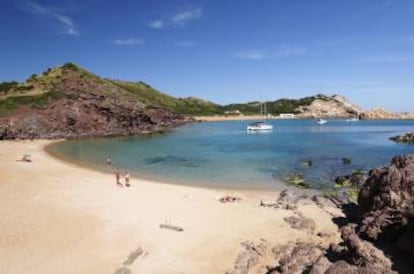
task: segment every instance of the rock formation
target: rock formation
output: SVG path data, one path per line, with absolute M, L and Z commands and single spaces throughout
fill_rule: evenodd
M 319 118 L 323 117 L 328 118 L 339 118 L 354 117 L 363 112 L 362 108 L 349 102 L 345 97 L 338 95 L 330 96 L 322 95 L 318 95 L 314 101 L 310 105 L 304 106 L 299 106 L 296 110 L 298 113 L 297 117 L 304 118 Z
M 375 169 L 370 172 L 369 177 L 361 188 L 358 199 L 358 207 L 362 220 L 359 229 L 360 234 L 372 240 L 385 239 L 389 241 L 395 242 L 403 249 L 410 252 L 414 255 L 414 217 L 414 154 L 394 157 L 389 167 Z
M 311 197 L 313 201 L 327 212 L 329 207 L 338 206 L 342 208 L 347 218 L 332 215 L 338 224 L 342 241 L 331 243 L 329 248 L 316 243 L 297 242 L 273 247 L 271 257 L 257 256 L 257 253 L 250 252 L 251 264 L 244 260 L 238 264 L 237 273 L 266 273 L 270 274 L 289 273 L 329 274 L 346 273 L 371 273 L 375 274 L 396 273 L 414 273 L 414 265 L 412 261 L 414 257 L 414 155 L 401 155 L 393 158 L 390 166 L 371 170 L 361 187 L 359 179 L 357 184 L 361 189 L 358 196 L 358 205 L 352 204 L 334 203 L 329 199 L 318 196 Z M 291 227 L 313 233 L 315 223 L 292 211 L 297 215 L 283 218 Z M 260 205 L 286 209 L 295 209 L 299 196 L 290 191 L 283 191 L 277 201 L 283 201 L 291 205 L 280 207 L 278 203 L 268 205 L 262 202 Z M 319 231 L 316 235 L 322 238 L 330 235 Z M 248 264 L 249 268 L 243 267 Z
M 309 119 L 318 118 L 357 118 L 365 120 L 394 119 L 414 119 L 414 113 L 397 113 L 391 112 L 381 107 L 370 110 L 366 110 L 352 103 L 342 96 L 338 95 L 329 96 L 320 94 L 315 97 L 315 99 L 308 105 L 299 106 L 296 110 L 298 118 L 311 118 Z
M 395 136 L 389 139 L 399 143 L 414 144 L 414 132 L 410 132 L 403 135 Z
M 414 119 L 414 114 L 412 113 L 397 113 L 391 112 L 382 107 L 378 108 L 377 108 L 367 111 L 366 111 L 360 114 L 360 118 L 362 119 L 369 120 L 373 120 L 402 119 Z
M 391 269 L 392 265 L 391 261 L 379 250 L 370 243 L 359 238 L 352 226 L 347 226 L 341 229 L 341 236 L 344 241 L 340 244 L 334 244 L 328 249 L 313 243 L 293 243 L 286 245 L 274 247 L 272 250 L 276 264 L 272 266 L 268 266 L 268 271 L 265 273 L 276 274 L 304 273 L 317 274 L 358 273 L 371 273 L 375 274 L 392 273 L 397 273 Z

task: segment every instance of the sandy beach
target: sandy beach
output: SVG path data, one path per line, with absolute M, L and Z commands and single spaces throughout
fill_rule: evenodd
M 52 141 L 0 141 L 0 273 L 114 273 L 123 266 L 133 273 L 224 273 L 232 268 L 241 249 L 241 243 L 247 241 L 258 242 L 264 238 L 271 247 L 297 241 L 327 243 L 339 240 L 336 226 L 331 220 L 331 216 L 314 203 L 302 203 L 296 211 L 314 220 L 317 224 L 314 233 L 293 229 L 282 219 L 293 214 L 292 210 L 259 207 L 260 200 L 273 202 L 278 193 L 254 191 L 216 190 L 164 184 L 131 178 L 131 188 L 115 186 L 115 176 L 80 167 L 54 158 L 45 152 L 44 148 Z M 240 201 L 233 203 L 220 203 L 217 198 L 227 194 L 241 197 Z M 166 223 L 181 226 L 185 231 L 179 232 L 158 227 Z M 331 238 L 320 238 L 315 234 L 322 231 L 334 233 Z M 141 248 L 143 252 L 134 260 L 126 261 L 131 254 Z M 18 161 L 25 154 L 30 154 L 33 162 Z

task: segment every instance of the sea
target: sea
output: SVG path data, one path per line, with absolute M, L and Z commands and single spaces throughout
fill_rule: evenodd
M 329 120 L 325 125 L 318 125 L 312 120 L 270 120 L 275 129 L 269 132 L 247 132 L 246 127 L 252 121 L 230 121 L 195 123 L 185 125 L 165 133 L 133 137 L 103 138 L 72 140 L 55 143 L 48 147 L 47 151 L 55 156 L 71 162 L 106 172 L 112 172 L 115 167 L 136 177 L 174 184 L 219 188 L 254 189 L 258 190 L 279 189 L 286 187 L 284 180 L 292 174 L 301 174 L 306 182 L 314 189 L 321 190 L 331 187 L 336 177 L 349 174 L 356 170 L 367 170 L 388 165 L 393 157 L 397 155 L 414 153 L 414 145 L 400 144 L 389 140 L 390 137 L 414 131 L 414 121 L 368 121 L 348 122 L 344 120 Z M 108 167 L 106 163 L 107 156 L 111 158 L 112 166 Z

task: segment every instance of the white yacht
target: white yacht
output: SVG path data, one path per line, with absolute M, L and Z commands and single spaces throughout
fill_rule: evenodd
M 266 131 L 271 130 L 273 129 L 273 125 L 271 125 L 261 121 L 262 122 L 254 122 L 248 125 L 247 128 L 248 131 Z
M 320 125 L 326 124 L 327 122 L 328 121 L 323 119 L 320 119 L 316 120 L 316 123 Z
M 273 125 L 270 124 L 265 122 L 264 119 L 266 118 L 267 114 L 266 104 L 261 103 L 261 114 L 262 114 L 264 118 L 263 121 L 258 121 L 250 123 L 247 127 L 247 131 L 251 132 L 264 131 L 268 131 L 273 130 Z

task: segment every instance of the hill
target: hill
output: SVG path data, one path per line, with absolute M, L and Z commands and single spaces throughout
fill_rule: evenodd
M 129 135 L 160 130 L 187 122 L 188 118 L 179 113 L 144 99 L 140 96 L 110 81 L 100 77 L 71 63 L 67 63 L 63 66 L 47 70 L 40 75 L 33 75 L 23 83 L 9 82 L 6 89 L 4 84 L 0 101 L 0 139 L 27 138 L 66 138 L 86 136 L 100 136 Z
M 223 113 L 222 107 L 220 105 L 198 98 L 194 97 L 180 98 L 176 98 L 161 92 L 155 89 L 149 85 L 143 82 L 133 82 L 114 80 L 107 80 L 123 89 L 136 95 L 140 100 L 149 104 L 154 104 L 168 108 L 185 115 L 214 115 Z

